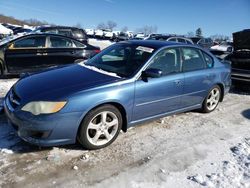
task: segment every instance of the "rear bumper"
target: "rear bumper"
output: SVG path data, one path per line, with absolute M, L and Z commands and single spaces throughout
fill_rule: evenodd
M 82 113 L 78 112 L 66 113 L 63 114 L 57 113 L 49 115 L 43 115 L 35 116 L 28 112 L 16 111 L 12 109 L 9 102 L 7 97 L 4 101 L 4 111 L 8 120 L 9 124 L 10 124 L 16 129 L 19 136 L 21 138 L 25 141 L 39 146 L 53 146 L 60 145 L 71 144 L 75 143 L 78 129 Z

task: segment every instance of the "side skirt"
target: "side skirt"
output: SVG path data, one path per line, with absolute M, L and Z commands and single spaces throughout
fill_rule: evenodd
M 130 122 L 128 125 L 128 129 L 129 128 L 138 124 L 141 124 L 148 121 L 152 121 L 156 119 L 162 118 L 163 117 L 172 115 L 185 112 L 193 110 L 202 108 L 202 104 L 197 104 L 199 105 L 195 105 L 190 107 L 184 108 L 177 110 L 161 114 L 153 116 L 138 120 Z

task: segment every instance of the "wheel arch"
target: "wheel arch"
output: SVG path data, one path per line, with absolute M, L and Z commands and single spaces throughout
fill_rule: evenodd
M 215 85 L 218 85 L 220 87 L 221 91 L 220 102 L 222 102 L 224 98 L 225 93 L 224 92 L 224 85 L 222 83 L 218 83 Z
M 80 128 L 81 128 L 81 124 L 88 113 L 93 110 L 102 106 L 107 105 L 111 105 L 118 109 L 122 116 L 122 131 L 125 132 L 127 131 L 127 113 L 123 105 L 117 102 L 104 102 L 106 103 L 99 104 L 96 106 L 88 110 L 86 114 L 82 117 L 81 122 L 78 127 L 77 134 L 78 136 L 79 132 Z

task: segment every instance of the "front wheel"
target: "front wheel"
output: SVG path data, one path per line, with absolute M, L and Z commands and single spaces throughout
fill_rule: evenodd
M 213 87 L 209 92 L 209 93 L 205 99 L 203 103 L 202 111 L 206 113 L 208 113 L 214 111 L 218 105 L 220 101 L 221 95 L 221 91 L 220 87 L 216 85 L 216 86 Z
M 78 140 L 83 147 L 87 149 L 98 149 L 103 148 L 111 144 L 117 137 L 121 129 L 122 125 L 122 118 L 121 114 L 118 109 L 111 105 L 105 105 L 100 107 L 99 107 L 89 112 L 84 119 L 81 125 L 78 135 Z

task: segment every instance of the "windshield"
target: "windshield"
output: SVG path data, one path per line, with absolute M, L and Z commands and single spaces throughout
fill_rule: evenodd
M 148 47 L 130 44 L 123 44 L 119 43 L 121 44 L 116 44 L 111 46 L 95 56 L 91 59 L 86 62 L 85 65 L 93 66 L 99 69 L 109 72 L 117 74 L 118 76 L 125 77 L 130 77 L 134 75 L 145 63 L 152 55 L 155 50 L 155 49 Z

